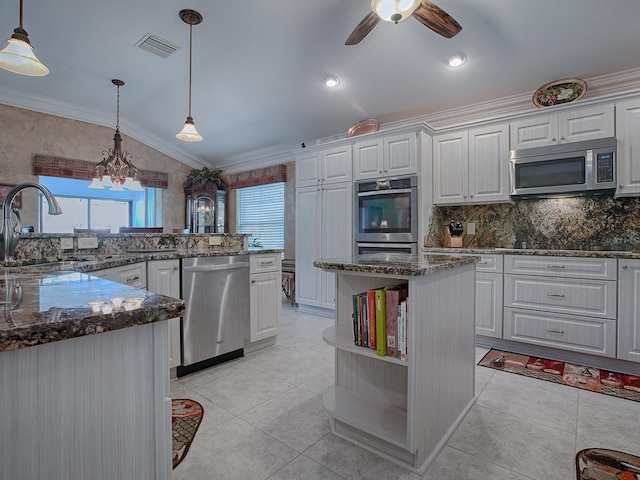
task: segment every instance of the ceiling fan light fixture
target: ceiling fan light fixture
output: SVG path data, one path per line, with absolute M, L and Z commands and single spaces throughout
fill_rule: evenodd
M 19 74 L 29 76 L 44 76 L 48 74 L 49 70 L 35 55 L 28 37 L 28 33 L 23 29 L 23 2 L 20 0 L 20 12 L 19 27 L 15 28 L 12 36 L 7 41 L 6 47 L 0 51 L 0 68 Z
M 449 56 L 446 60 L 446 65 L 450 67 L 455 68 L 459 67 L 465 64 L 467 60 L 467 57 L 465 53 L 461 52 L 457 52 Z
M 421 0 L 371 0 L 371 9 L 383 20 L 396 23 L 403 20 L 411 15 L 418 7 L 421 3 Z
M 328 75 L 325 79 L 325 84 L 326 86 L 331 88 L 336 87 L 340 84 L 340 80 L 337 76 L 333 75 Z

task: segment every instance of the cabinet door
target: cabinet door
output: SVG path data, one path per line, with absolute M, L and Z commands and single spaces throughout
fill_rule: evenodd
M 634 100 L 616 105 L 617 154 L 617 179 L 618 185 L 616 193 L 617 196 L 640 196 L 640 100 Z
M 476 297 L 475 301 L 476 309 L 475 320 L 476 318 L 476 334 L 498 338 L 502 338 L 503 284 L 503 274 L 485 273 L 476 272 Z
M 619 281 L 618 285 L 619 297 L 618 331 L 618 342 L 617 357 L 624 360 L 640 362 L 640 260 L 619 260 Z
M 384 163 L 383 174 L 386 176 L 394 176 L 416 174 L 417 170 L 416 133 L 409 133 L 407 134 L 401 134 L 384 138 Z
M 321 181 L 320 153 L 317 152 L 301 156 L 296 159 L 296 187 L 311 186 L 318 185 Z
M 320 279 L 321 270 L 313 266 L 313 261 L 322 257 L 321 244 L 321 196 L 322 190 L 318 187 L 296 188 L 296 299 L 299 304 L 317 307 L 321 304 L 320 290 L 321 286 Z
M 134 287 L 139 288 L 147 288 L 146 267 L 146 262 L 136 263 L 136 264 L 117 267 L 113 268 L 114 281 Z
M 155 260 L 147 262 L 147 278 L 148 290 L 157 293 L 175 298 L 180 298 L 180 267 L 179 260 Z M 169 367 L 173 368 L 181 365 L 180 321 L 180 317 L 169 320 Z
M 555 115 L 543 116 L 538 115 L 516 122 L 510 123 L 510 146 L 511 150 L 557 144 L 558 142 L 558 117 Z
M 356 142 L 353 147 L 354 161 L 354 180 L 377 178 L 381 177 L 383 173 L 383 143 L 382 139 L 375 139 L 366 141 Z
M 508 158 L 509 154 L 508 137 L 508 125 L 499 125 L 491 127 L 480 128 L 469 131 L 469 202 L 476 203 L 492 203 L 509 201 L 510 197 L 509 193 Z
M 558 128 L 559 138 L 559 143 L 566 143 L 614 136 L 614 109 L 613 105 L 605 105 L 573 110 L 559 114 Z
M 322 151 L 320 155 L 322 174 L 322 179 L 324 184 L 328 184 L 348 181 L 352 181 L 353 177 L 352 154 L 352 149 L 351 145 L 347 145 Z
M 468 131 L 446 134 L 434 137 L 433 171 L 434 173 L 433 204 L 462 204 L 467 202 L 468 188 Z
M 279 319 L 281 315 L 281 272 L 268 272 L 250 275 L 250 341 L 253 342 L 278 335 L 278 329 Z
M 322 193 L 322 258 L 341 257 L 350 257 L 353 249 L 352 236 L 352 220 L 353 184 L 349 182 L 325 187 Z M 322 271 L 322 293 L 321 308 L 335 309 L 335 274 Z

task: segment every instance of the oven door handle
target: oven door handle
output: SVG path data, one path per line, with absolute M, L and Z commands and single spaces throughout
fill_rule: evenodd
M 386 193 L 401 194 L 408 193 L 412 193 L 413 188 L 407 188 L 405 189 L 384 189 L 372 191 L 362 192 L 357 192 L 357 196 L 360 197 L 378 195 Z
M 384 242 L 378 243 L 367 243 L 357 242 L 357 247 L 362 247 L 369 248 L 373 247 L 394 248 L 400 249 L 403 248 L 409 248 L 411 244 L 409 243 L 388 243 Z

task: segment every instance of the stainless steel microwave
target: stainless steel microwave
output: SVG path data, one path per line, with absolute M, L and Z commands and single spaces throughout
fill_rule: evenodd
M 615 190 L 616 186 L 616 138 L 606 138 L 594 140 L 510 151 L 510 166 L 511 196 L 563 196 L 567 195 L 603 193 Z

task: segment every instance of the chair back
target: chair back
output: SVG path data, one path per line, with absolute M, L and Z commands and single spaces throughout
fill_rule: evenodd
M 163 233 L 163 227 L 119 227 L 119 233 Z

